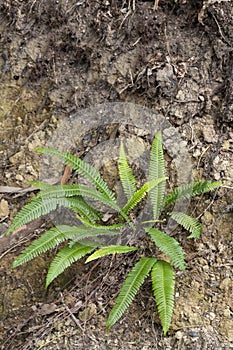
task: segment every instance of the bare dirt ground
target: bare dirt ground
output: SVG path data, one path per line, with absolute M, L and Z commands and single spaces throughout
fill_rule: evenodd
M 27 187 L 27 181 L 37 179 L 39 171 L 39 156 L 33 151 L 36 147 L 43 146 L 56 128 L 60 118 L 68 119 L 78 110 L 106 102 L 128 102 L 148 107 L 163 115 L 180 133 L 187 142 L 192 161 L 195 180 L 203 178 L 222 181 L 225 187 L 193 202 L 192 211 L 203 222 L 203 234 L 199 241 L 184 241 L 184 249 L 187 255 L 187 273 L 177 275 L 176 302 L 171 328 L 167 337 L 163 337 L 148 281 L 139 293 L 132 306 L 110 333 L 105 332 L 106 319 L 123 279 L 133 262 L 133 256 L 129 255 L 124 259 L 104 260 L 87 267 L 78 262 L 56 280 L 47 291 L 43 286 L 51 255 L 43 256 L 13 271 L 9 268 L 13 260 L 31 240 L 39 235 L 45 222 L 30 227 L 24 232 L 5 238 L 4 234 L 16 212 L 33 196 L 33 192 L 23 193 L 11 188 L 1 187 L 0 202 L 0 349 L 155 349 L 163 350 L 233 349 L 232 259 L 233 147 L 233 3 L 227 0 L 165 0 L 155 1 L 123 0 L 102 1 L 46 0 L 0 0 L 0 170 L 1 186 L 18 187 Z

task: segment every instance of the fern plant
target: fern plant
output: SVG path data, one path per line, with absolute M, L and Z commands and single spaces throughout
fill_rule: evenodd
M 59 157 L 63 162 L 89 181 L 90 186 L 78 184 L 51 185 L 41 182 L 32 182 L 40 190 L 32 201 L 22 208 L 14 219 L 6 234 L 13 232 L 29 222 L 49 213 L 60 207 L 72 210 L 80 221 L 80 225 L 73 226 L 65 225 L 59 225 L 50 229 L 44 233 L 20 254 L 13 263 L 12 267 L 15 268 L 33 259 L 39 255 L 57 247 L 62 243 L 67 242 L 55 256 L 49 267 L 46 279 L 46 287 L 69 266 L 78 260 L 88 255 L 85 263 L 113 254 L 123 254 L 135 251 L 140 247 L 125 245 L 101 245 L 101 236 L 108 236 L 121 235 L 127 227 L 134 231 L 138 230 L 129 215 L 148 193 L 153 211 L 150 222 L 154 227 L 148 226 L 148 221 L 141 223 L 145 233 L 162 253 L 166 255 L 165 261 L 155 256 L 142 256 L 136 263 L 126 278 L 121 288 L 115 304 L 110 313 L 107 322 L 107 330 L 118 321 L 134 299 L 138 291 L 149 275 L 151 279 L 153 292 L 164 334 L 166 335 L 170 326 L 174 305 L 175 269 L 185 270 L 185 255 L 182 248 L 177 239 L 160 230 L 156 226 L 163 214 L 168 215 L 186 230 L 190 232 L 189 238 L 200 238 L 201 224 L 194 218 L 181 212 L 172 212 L 172 206 L 178 200 L 190 198 L 194 195 L 199 195 L 221 186 L 221 182 L 201 181 L 184 185 L 176 188 L 169 194 L 165 194 L 165 164 L 162 143 L 162 135 L 159 131 L 154 138 L 151 149 L 148 181 L 137 189 L 136 179 L 128 162 L 123 144 L 120 147 L 118 166 L 120 180 L 127 200 L 123 207 L 119 206 L 115 194 L 109 187 L 96 169 L 81 159 L 67 152 L 63 152 L 50 148 L 40 148 L 36 150 L 47 155 Z M 95 206 L 96 201 L 101 203 L 113 209 L 118 215 L 118 222 L 107 225 L 102 219 L 104 212 Z M 90 199 L 95 201 L 90 204 Z

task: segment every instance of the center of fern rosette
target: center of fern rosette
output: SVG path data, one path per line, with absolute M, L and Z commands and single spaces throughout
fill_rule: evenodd
M 163 135 L 163 144 L 166 151 L 173 161 L 173 167 L 175 168 L 177 184 L 186 183 L 190 182 L 192 175 L 192 169 L 190 157 L 186 148 L 186 144 L 181 138 L 178 132 L 169 122 L 166 118 L 147 108 L 129 103 L 106 103 L 89 109 L 81 110 L 63 121 L 48 141 L 46 146 L 64 151 L 68 151 L 75 148 L 80 153 L 86 155 L 82 159 L 86 162 L 92 165 L 104 176 L 104 172 L 108 173 L 105 181 L 117 179 L 112 188 L 116 196 L 119 207 L 124 203 L 125 197 L 122 191 L 122 187 L 119 183 L 118 171 L 116 166 L 119 155 L 120 141 L 124 144 L 127 157 L 130 165 L 135 164 L 136 168 L 144 175 L 144 181 L 147 181 L 149 170 L 150 143 L 159 129 Z M 54 160 L 50 159 L 46 161 L 42 159 L 40 174 L 40 180 L 45 181 L 49 178 L 50 181 L 59 183 L 63 174 L 63 169 L 62 162 L 57 158 Z M 149 221 L 151 213 L 151 206 L 147 195 L 131 216 L 136 215 L 132 219 L 137 222 Z M 77 224 L 77 218 L 73 216 L 72 211 L 66 209 L 66 211 L 55 216 L 51 214 L 52 221 L 58 225 L 62 214 L 71 223 Z M 108 207 L 103 219 L 108 221 L 113 213 L 117 208 Z M 183 203 L 178 204 L 182 206 L 181 210 L 186 211 L 188 207 L 189 199 L 185 199 Z M 174 220 L 169 220 L 167 224 L 167 231 L 169 232 L 170 223 L 174 224 Z M 102 203 L 97 205 L 99 205 L 106 209 L 106 205 Z M 88 201 L 92 203 L 94 199 L 88 198 Z

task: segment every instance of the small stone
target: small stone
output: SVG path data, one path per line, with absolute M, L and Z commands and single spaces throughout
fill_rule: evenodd
M 201 155 L 201 151 L 198 147 L 193 153 L 193 157 L 196 158 L 197 158 Z
M 207 125 L 203 127 L 203 136 L 205 141 L 209 143 L 213 143 L 213 142 L 217 141 L 216 133 L 213 127 L 214 126 L 209 125 Z
M 206 266 L 203 266 L 203 271 L 207 272 L 209 270 L 209 266 L 208 265 L 204 265 Z
M 203 216 L 202 217 L 202 222 L 206 224 L 207 225 L 211 224 L 213 220 L 213 216 L 209 211 L 205 211 Z
M 218 298 L 218 296 L 214 295 L 212 298 L 212 300 L 213 302 L 217 302 Z
M 216 251 L 217 249 L 217 247 L 213 244 L 210 242 L 208 244 L 208 248 L 212 250 L 212 251 Z
M 32 305 L 31 308 L 33 312 L 37 311 L 37 309 L 36 305 Z
M 32 165 L 28 165 L 27 168 L 27 172 L 31 174 L 36 177 L 37 176 L 37 172 L 35 170 Z
M 23 152 L 21 151 L 17 153 L 10 157 L 9 159 L 12 164 L 16 164 L 16 163 L 21 161 L 23 157 Z
M 218 179 L 219 181 L 221 177 L 219 172 L 215 172 L 214 175 L 214 179 L 218 181 Z
M 223 290 L 227 290 L 231 287 L 232 283 L 231 279 L 228 277 L 224 279 L 220 284 L 220 289 Z
M 224 309 L 223 314 L 225 317 L 230 318 L 231 316 L 231 310 L 230 312 L 229 308 L 225 308 L 227 309 Z
M 222 150 L 225 151 L 229 151 L 230 147 L 230 141 L 229 140 L 225 140 L 222 145 Z
M 90 303 L 87 307 L 87 308 L 82 311 L 80 311 L 78 315 L 80 320 L 83 321 L 87 321 L 91 319 L 95 314 L 96 316 L 97 310 L 97 308 L 95 304 L 94 303 Z
M 213 163 L 216 167 L 219 163 L 220 161 L 220 159 L 219 155 L 217 155 L 214 160 Z
M 208 315 L 210 320 L 213 320 L 217 317 L 216 316 L 213 312 L 209 312 L 209 314 Z
M 15 176 L 16 181 L 17 180 L 20 181 L 24 181 L 24 179 L 22 175 L 18 174 Z
M 183 332 L 179 331 L 177 331 L 175 335 L 175 338 L 179 340 L 183 338 Z
M 55 312 L 57 309 L 58 308 L 56 304 L 55 303 L 52 303 L 48 304 L 44 304 L 42 305 L 40 310 L 40 314 L 44 315 L 48 315 Z
M 189 331 L 188 334 L 190 337 L 198 337 L 199 335 L 197 332 Z
M 201 257 L 201 258 L 198 259 L 199 264 L 203 266 L 206 266 L 207 264 L 207 260 L 205 260 L 205 259 Z
M 220 334 L 223 335 L 228 338 L 229 342 L 233 342 L 233 320 L 231 319 L 224 319 L 221 321 L 220 330 Z
M 10 211 L 9 212 L 9 207 L 8 202 L 4 199 L 2 199 L 0 203 L 0 218 L 3 218 L 8 216 Z

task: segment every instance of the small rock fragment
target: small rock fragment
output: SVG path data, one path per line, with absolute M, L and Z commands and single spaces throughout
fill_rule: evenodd
M 213 216 L 209 211 L 205 211 L 203 216 L 202 217 L 201 221 L 204 223 L 206 224 L 204 225 L 210 225 L 213 221 Z
M 80 320 L 83 321 L 87 321 L 91 319 L 95 314 L 96 316 L 97 310 L 97 308 L 95 304 L 94 303 L 90 303 L 83 311 L 80 311 L 78 315 Z
M 230 140 L 225 140 L 222 145 L 222 150 L 225 151 L 229 151 L 230 147 Z
M 209 315 L 210 320 L 214 320 L 216 316 L 213 312 L 209 312 L 208 317 Z
M 205 125 L 207 126 L 204 126 L 203 131 L 203 136 L 205 141 L 209 143 L 212 143 L 217 141 L 216 133 L 213 127 L 214 126 L 209 125 Z
M 197 337 L 200 335 L 198 333 L 193 331 L 189 331 L 188 334 L 189 336 L 195 338 L 193 337 Z
M 179 331 L 177 331 L 175 335 L 175 338 L 179 340 L 183 338 L 183 332 Z
M 24 181 L 24 179 L 22 175 L 20 174 L 16 174 L 15 179 L 19 181 Z
M 220 284 L 220 289 L 223 290 L 229 290 L 230 288 L 231 286 L 232 288 L 232 282 L 230 278 L 228 277 L 226 277 Z
M 0 203 L 0 218 L 3 218 L 9 215 L 9 207 L 8 202 L 4 199 L 2 199 Z
M 23 157 L 23 152 L 21 151 L 16 153 L 8 159 L 10 160 L 10 161 L 13 165 L 19 162 L 21 162 L 21 161 Z

